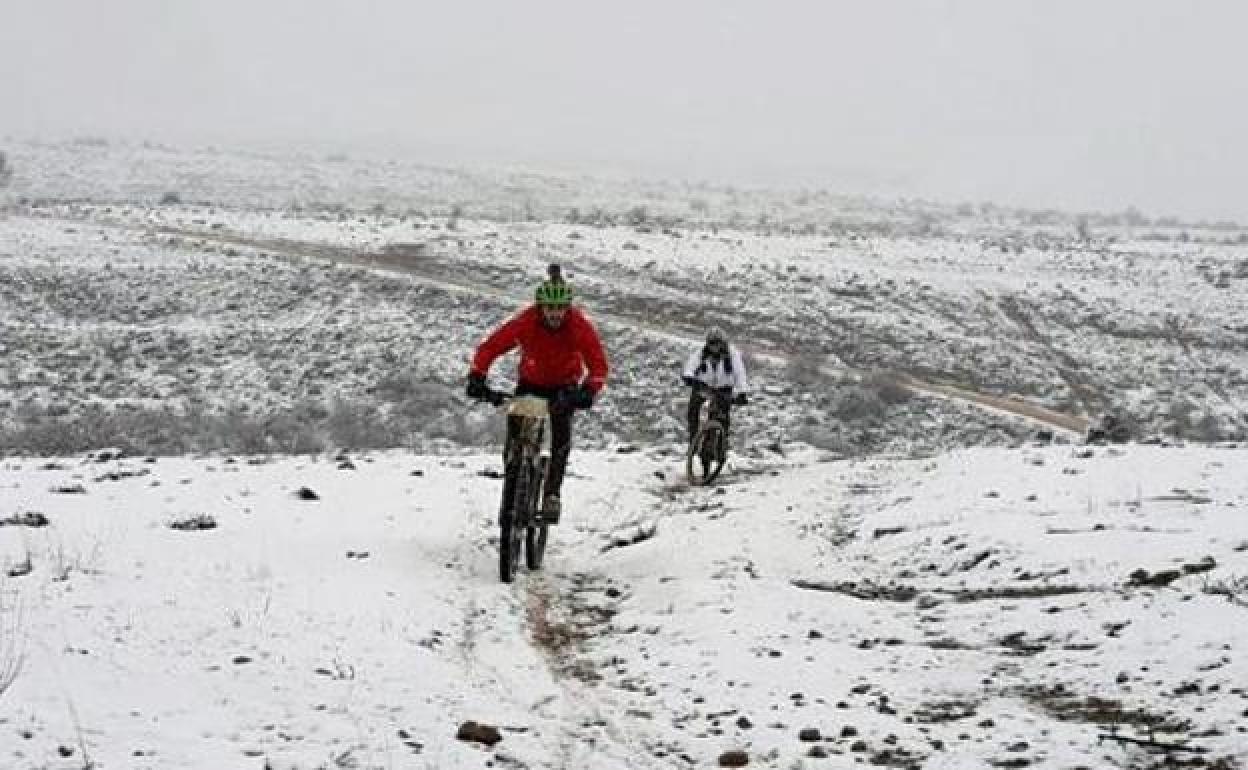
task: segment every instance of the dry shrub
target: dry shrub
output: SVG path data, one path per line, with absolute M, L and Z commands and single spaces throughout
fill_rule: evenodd
M 5 591 L 0 590 L 0 697 L 14 684 L 22 669 L 25 656 L 22 644 L 24 619 L 20 604 L 5 604 Z
M 879 419 L 884 417 L 889 407 L 873 387 L 859 385 L 855 385 L 840 389 L 833 405 L 833 413 L 838 419 L 849 422 Z
M 886 405 L 891 406 L 899 405 L 908 402 L 914 395 L 913 391 L 902 383 L 901 379 L 894 373 L 885 371 L 878 371 L 870 374 L 864 381 L 864 385 L 874 390 L 877 397 Z

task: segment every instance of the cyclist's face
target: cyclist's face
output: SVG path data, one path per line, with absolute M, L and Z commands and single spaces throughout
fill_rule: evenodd
M 557 329 L 561 326 L 565 318 L 568 307 L 567 305 L 541 305 L 540 310 L 543 323 L 549 327 Z

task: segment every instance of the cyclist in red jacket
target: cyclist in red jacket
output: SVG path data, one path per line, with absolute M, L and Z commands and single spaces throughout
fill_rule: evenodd
M 548 278 L 536 290 L 535 301 L 496 329 L 479 344 L 472 361 L 466 389 L 467 396 L 477 399 L 486 398 L 490 392 L 486 380 L 490 366 L 498 358 L 516 347 L 520 348 L 516 395 L 539 395 L 549 401 L 551 426 L 551 459 L 542 502 L 543 520 L 557 525 L 561 514 L 560 491 L 571 447 L 572 416 L 574 409 L 589 409 L 604 386 L 608 372 L 607 359 L 596 329 L 581 309 L 572 305 L 572 288 L 564 281 L 558 265 L 551 265 Z M 508 444 L 514 434 L 515 425 L 509 419 Z

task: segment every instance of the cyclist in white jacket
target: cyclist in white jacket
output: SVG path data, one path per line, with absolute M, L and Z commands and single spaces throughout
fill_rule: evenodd
M 748 403 L 749 386 L 744 362 L 737 348 L 729 343 L 723 331 L 717 327 L 712 327 L 707 334 L 705 344 L 689 356 L 682 373 L 682 380 L 691 390 L 687 416 L 690 442 L 696 434 L 699 426 L 701 406 L 708 397 L 706 390 L 717 390 L 730 398 L 729 404 L 744 405 Z M 729 426 L 729 406 L 725 403 L 724 420 L 725 431 Z

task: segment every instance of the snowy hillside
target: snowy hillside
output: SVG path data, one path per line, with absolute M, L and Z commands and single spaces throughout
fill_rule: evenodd
M 0 768 L 674 768 L 719 766 L 957 768 L 1238 768 L 1247 765 L 1248 530 L 1244 440 L 1248 439 L 1248 238 L 1240 229 L 1116 215 L 1089 216 L 710 186 L 445 169 L 385 159 L 81 142 L 5 146 L 12 177 L 0 200 Z M 607 391 L 579 421 L 561 525 L 543 570 L 503 587 L 496 579 L 500 415 L 462 396 L 469 355 L 478 339 L 527 300 L 548 263 L 559 261 L 603 335 L 613 368 Z M 690 489 L 681 475 L 685 401 L 677 370 L 709 325 L 722 325 L 745 350 L 755 394 L 734 416 L 733 459 L 716 487 Z M 1105 412 L 1122 417 L 1135 442 L 1086 446 L 1085 429 Z M 515 364 L 504 358 L 491 375 L 503 387 Z
M 20 147 L 12 152 L 15 175 L 0 233 L 3 320 L 13 353 L 3 390 L 11 407 L 1 444 L 17 451 L 72 452 L 106 444 L 163 453 L 219 448 L 306 451 L 338 446 L 476 445 L 485 438 L 457 398 L 467 356 L 477 338 L 522 303 L 548 261 L 562 260 L 605 335 L 616 366 L 609 397 L 591 418 L 590 443 L 675 441 L 683 423 L 673 371 L 707 324 L 720 323 L 750 352 L 767 400 L 741 416 L 752 447 L 796 439 L 843 453 L 1017 443 L 1037 430 L 1032 423 L 933 397 L 943 387 L 1055 411 L 1079 421 L 1113 411 L 1133 424 L 1136 435 L 1208 440 L 1244 439 L 1248 343 L 1242 283 L 1248 272 L 1243 236 L 1231 231 L 1117 226 L 1080 238 L 1058 218 L 916 205 L 889 207 L 858 200 L 758 193 L 737 196 L 748 218 L 708 203 L 673 214 L 681 192 L 666 191 L 663 205 L 644 206 L 652 187 L 527 176 L 519 180 L 396 165 L 376 193 L 392 201 L 420 195 L 403 206 L 372 206 L 364 181 L 381 171 L 365 162 L 74 144 Z M 632 225 L 518 220 L 488 206 L 454 203 L 468 188 L 485 200 L 560 194 Z M 156 189 L 176 194 L 206 204 L 157 204 Z M 296 183 L 307 176 L 320 180 L 313 196 Z
M 4 620 L 0 665 L 14 679 L 0 700 L 0 766 L 16 768 L 94 767 L 659 768 L 715 766 L 726 752 L 743 752 L 752 767 L 838 767 L 854 761 L 899 768 L 1053 767 L 1144 768 L 1202 759 L 1205 767 L 1241 768 L 1248 759 L 1247 623 L 1248 529 L 1244 450 L 1129 447 L 1112 449 L 1057 447 L 960 451 L 929 460 L 835 460 L 802 450 L 735 462 L 718 489 L 689 489 L 678 479 L 678 458 L 659 452 L 578 454 L 565 492 L 572 506 L 553 539 L 546 570 L 504 587 L 496 579 L 496 457 L 388 453 L 317 459 L 10 460 L 0 474 L 8 517 L 0 533 Z M 467 720 L 497 728 L 502 739 L 488 747 L 454 737 Z M 1159 754 L 1134 740 L 1179 747 Z

